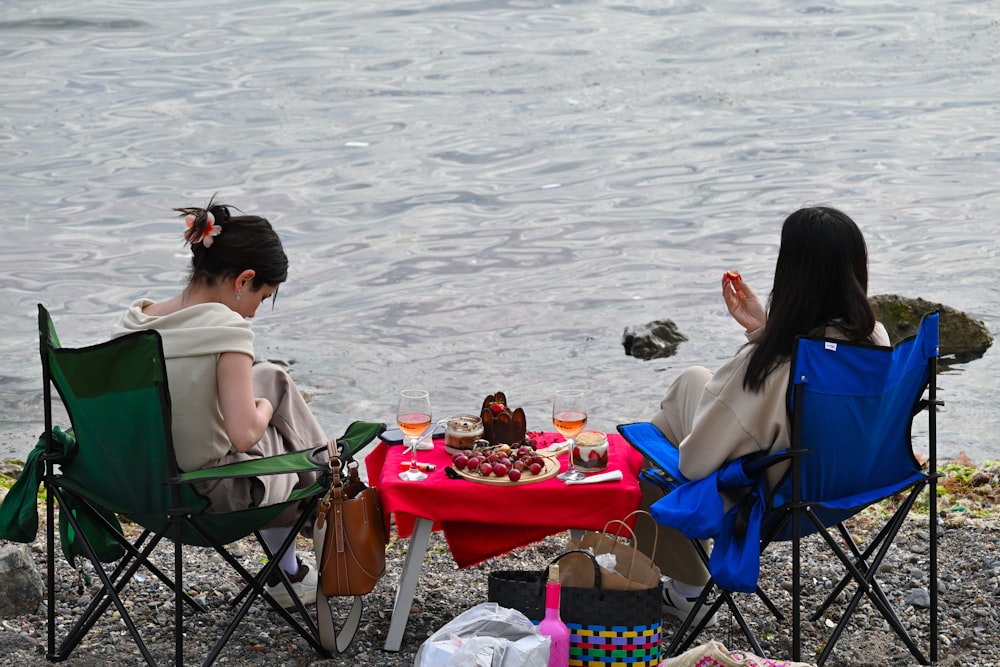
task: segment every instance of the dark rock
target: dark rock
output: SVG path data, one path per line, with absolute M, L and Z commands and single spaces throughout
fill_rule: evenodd
M 896 295 L 876 295 L 869 298 L 877 319 L 884 324 L 893 343 L 915 333 L 923 315 L 934 310 L 940 311 L 940 354 L 944 361 L 965 362 L 981 357 L 993 342 L 993 338 L 983 322 L 945 305 L 931 302 L 918 298 L 909 298 Z
M 675 323 L 670 320 L 657 320 L 638 327 L 626 327 L 622 341 L 626 354 L 637 358 L 646 360 L 673 356 L 676 352 L 678 344 L 689 339 L 679 332 Z
M 0 546 L 0 618 L 11 618 L 23 614 L 34 613 L 42 602 L 44 595 L 44 585 L 29 548 L 22 544 Z
M 912 589 L 909 593 L 906 600 L 906 604 L 922 609 L 926 609 L 930 607 L 930 597 L 928 591 L 921 589 Z
M 988 473 L 981 471 L 977 471 L 972 476 L 970 480 L 970 485 L 973 487 L 983 486 L 990 483 L 992 480 L 992 476 Z
M 8 459 L 0 462 L 0 473 L 14 479 L 18 478 L 23 470 L 24 463 L 20 461 L 11 459 Z

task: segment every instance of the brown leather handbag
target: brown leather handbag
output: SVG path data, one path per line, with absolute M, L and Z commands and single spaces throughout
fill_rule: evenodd
M 325 596 L 355 596 L 369 593 L 385 571 L 386 536 L 382 510 L 376 490 L 366 485 L 358 476 L 358 463 L 353 461 L 348 464 L 346 481 L 341 475 L 341 461 L 335 456 L 331 456 L 330 467 L 332 474 L 330 489 L 320 502 L 317 512 L 316 528 L 325 531 L 321 556 L 319 561 L 320 585 Z
M 320 572 L 317 593 L 317 618 L 321 644 L 327 649 L 339 653 L 346 650 L 359 627 L 363 607 L 362 596 L 370 592 L 385 570 L 386 531 L 380 502 L 376 490 L 366 485 L 359 477 L 357 461 L 349 461 L 347 465 L 347 480 L 341 476 L 342 463 L 337 454 L 336 441 L 328 443 L 329 465 L 331 476 L 330 488 L 318 505 L 313 537 L 317 560 Z M 336 627 L 327 596 L 353 596 L 354 599 L 339 632 Z

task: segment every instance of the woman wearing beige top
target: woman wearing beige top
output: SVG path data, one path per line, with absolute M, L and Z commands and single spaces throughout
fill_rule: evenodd
M 279 238 L 266 218 L 250 215 L 231 215 L 229 206 L 210 201 L 205 207 L 176 209 L 186 218 L 185 242 L 191 247 L 191 270 L 186 288 L 167 300 L 138 299 L 128 308 L 115 331 L 116 335 L 151 329 L 161 333 L 172 407 L 172 433 L 178 467 L 188 471 L 320 446 L 328 440 L 289 375 L 275 364 L 256 363 L 250 322 L 260 305 L 274 296 L 287 276 L 288 261 Z M 198 482 L 196 489 L 210 501 L 209 511 L 225 512 L 285 502 L 294 488 L 310 484 L 315 478 L 314 472 Z M 297 556 L 294 543 L 280 563 L 304 603 L 314 602 L 318 568 L 310 555 Z M 284 511 L 260 532 L 273 552 L 280 546 L 302 510 L 297 506 Z M 268 592 L 285 607 L 293 603 L 287 591 L 276 579 L 269 582 Z
M 834 208 L 810 207 L 793 212 L 784 222 L 772 288 L 767 309 L 735 270 L 725 273 L 722 280 L 722 296 L 732 317 L 745 329 L 748 341 L 732 359 L 713 373 L 702 367 L 687 368 L 671 385 L 652 421 L 679 450 L 680 471 L 689 479 L 703 479 L 728 462 L 750 453 L 780 451 L 790 444 L 786 397 L 791 350 L 796 336 L 821 334 L 853 341 L 888 346 L 889 338 L 883 326 L 877 322 L 867 299 L 867 250 L 863 235 L 852 219 Z M 685 619 L 709 576 L 689 540 L 672 528 L 661 527 L 658 548 L 653 556 L 664 575 L 663 596 L 664 612 Z M 643 506 L 647 508 L 663 495 L 659 487 L 643 482 Z M 770 481 L 776 483 L 783 470 L 771 470 Z M 640 543 L 653 544 L 650 536 L 640 536 Z

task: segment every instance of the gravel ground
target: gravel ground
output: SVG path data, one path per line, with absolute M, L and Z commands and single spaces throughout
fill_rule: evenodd
M 278 616 L 260 604 L 250 613 L 218 660 L 218 664 L 259 665 L 412 665 L 417 649 L 430 634 L 462 611 L 487 599 L 487 573 L 499 569 L 538 569 L 561 551 L 566 533 L 464 571 L 457 569 L 440 534 L 433 534 L 400 652 L 383 651 L 396 585 L 405 555 L 407 543 L 395 539 L 390 543 L 387 573 L 367 599 L 361 628 L 347 653 L 324 661 L 294 632 L 285 629 Z M 1000 523 L 992 515 L 973 517 L 971 512 L 951 511 L 942 514 L 940 552 L 940 665 L 1000 665 L 1000 617 L 995 604 L 1000 593 L 1000 556 L 997 552 Z M 186 623 L 187 664 L 198 664 L 213 639 L 224 629 L 228 601 L 240 585 L 211 551 L 190 548 L 186 584 L 210 609 L 209 613 L 190 616 Z M 914 590 L 926 590 L 927 578 L 921 571 L 927 560 L 927 527 L 910 519 L 882 569 L 880 581 L 907 626 L 926 639 L 927 613 L 907 602 Z M 826 664 L 831 665 L 907 665 L 916 663 L 867 604 L 863 604 Z M 128 603 L 156 659 L 165 663 L 172 659 L 171 607 L 168 591 L 152 578 L 132 583 L 138 594 Z M 142 660 L 115 614 L 107 614 L 65 664 L 83 666 L 140 664 Z M 0 626 L 0 664 L 27 667 L 44 664 L 45 606 L 37 614 L 3 620 Z M 763 648 L 773 659 L 789 658 L 788 628 L 776 623 L 752 596 L 743 596 L 750 620 L 763 634 Z M 832 587 L 832 565 L 827 558 L 813 554 L 817 542 L 807 540 L 808 602 L 815 603 Z M 79 575 L 64 564 L 59 579 L 58 614 L 65 617 L 87 600 L 87 588 Z M 789 553 L 780 545 L 762 559 L 762 584 L 780 605 L 789 598 L 777 582 L 787 571 Z M 731 649 L 746 648 L 728 611 L 709 635 Z M 805 624 L 803 631 L 806 655 L 829 635 L 827 619 Z M 249 542 L 238 546 L 246 562 L 257 560 L 260 554 Z M 43 540 L 31 545 L 40 570 L 44 573 Z M 665 626 L 665 637 L 677 626 L 669 616 Z

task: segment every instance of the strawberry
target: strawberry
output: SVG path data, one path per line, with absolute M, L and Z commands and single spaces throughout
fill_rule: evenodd
M 724 289 L 728 289 L 741 299 L 745 298 L 746 296 L 741 287 L 742 278 L 739 272 L 735 270 L 728 270 L 723 276 L 723 283 Z
M 495 415 L 499 415 L 501 413 L 505 410 L 505 404 L 497 402 L 490 403 L 490 408 L 491 412 Z

